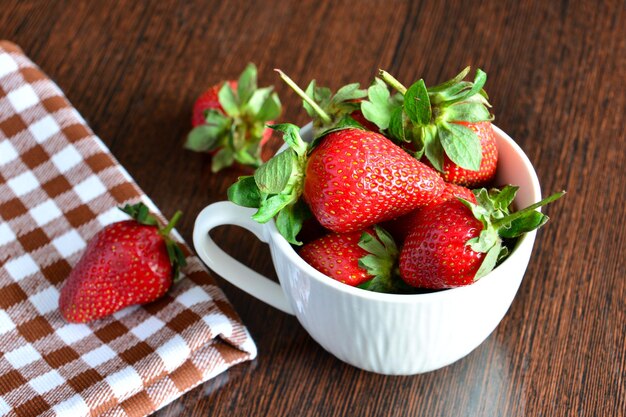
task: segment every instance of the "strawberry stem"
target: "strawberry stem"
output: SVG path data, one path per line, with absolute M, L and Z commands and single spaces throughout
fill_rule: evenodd
M 390 74 L 384 70 L 380 69 L 379 70 L 379 76 L 383 81 L 403 95 L 405 95 L 407 91 L 407 89 L 403 84 Z
M 169 236 L 169 235 L 171 231 L 179 220 L 182 215 L 182 211 L 178 210 L 172 217 L 168 224 L 164 228 L 160 230 L 160 234 L 163 236 Z
M 496 229 L 505 224 L 511 223 L 513 221 L 517 219 L 525 216 L 529 213 L 537 208 L 541 207 L 550 203 L 554 201 L 563 196 L 567 192 L 563 191 L 555 193 L 548 197 L 521 210 L 515 212 L 493 222 L 493 225 Z
M 288 85 L 308 104 L 312 107 L 319 116 L 322 121 L 327 124 L 331 124 L 332 120 L 330 116 L 304 91 L 289 77 L 285 73 L 279 69 L 275 69 L 283 81 Z

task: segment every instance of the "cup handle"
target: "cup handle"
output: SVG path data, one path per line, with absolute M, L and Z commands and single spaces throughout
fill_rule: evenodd
M 260 300 L 286 313 L 293 315 L 294 313 L 282 289 L 279 284 L 258 273 L 236 260 L 221 249 L 211 238 L 209 233 L 213 228 L 223 225 L 237 225 L 250 231 L 262 242 L 267 243 L 268 229 L 266 225 L 255 222 L 251 217 L 256 210 L 239 206 L 227 201 L 212 204 L 203 209 L 196 219 L 193 232 L 193 241 L 195 249 L 198 255 L 207 266 L 232 284 Z

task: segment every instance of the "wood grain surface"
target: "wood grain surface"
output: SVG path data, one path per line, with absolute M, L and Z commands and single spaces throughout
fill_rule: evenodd
M 269 1 L 31 1 L 3 0 L 0 4 L 0 37 L 18 43 L 57 83 L 143 189 L 167 215 L 180 208 L 186 215 L 178 228 L 189 242 L 195 216 L 206 204 L 225 199 L 225 190 L 242 172 L 234 169 L 211 175 L 209 157 L 183 150 L 181 145 L 189 128 L 192 100 L 208 85 L 238 75 L 248 61 L 259 65 L 261 85 L 275 84 L 286 109 L 281 120 L 302 124 L 308 121 L 296 96 L 280 83 L 272 68 L 281 68 L 303 85 L 313 78 L 333 88 L 351 82 L 369 83 L 378 68 L 386 68 L 406 82 L 422 77 L 430 84 L 447 79 L 468 64 L 484 69 L 489 75 L 487 86 L 498 126 L 514 137 L 535 165 L 545 194 L 565 188 L 568 196 L 544 210 L 553 219 L 539 233 L 531 262 L 513 305 L 496 331 L 470 355 L 445 369 L 410 377 L 387 377 L 361 371 L 338 361 L 313 341 L 294 318 L 268 307 L 222 280 L 217 279 L 259 345 L 259 358 L 215 378 L 155 414 L 160 417 L 200 416 L 625 416 L 626 404 L 625 214 L 626 8 L 624 1 L 309 1 L 291 0 Z M 267 248 L 242 229 L 224 227 L 214 238 L 238 259 L 271 278 L 275 276 Z

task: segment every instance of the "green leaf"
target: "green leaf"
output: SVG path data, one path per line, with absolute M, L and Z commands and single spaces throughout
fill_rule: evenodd
M 434 93 L 440 92 L 447 89 L 463 80 L 469 73 L 471 68 L 472 67 L 468 66 L 461 71 L 458 75 L 451 79 L 445 82 L 433 87 L 428 88 L 428 91 Z
M 444 149 L 447 155 L 456 165 L 469 170 L 478 171 L 482 160 L 482 151 L 479 139 L 475 132 L 464 126 L 458 124 L 443 122 L 437 124 L 439 138 Z
M 232 165 L 234 161 L 234 156 L 232 151 L 226 148 L 221 148 L 212 158 L 212 164 L 211 169 L 214 173 L 219 171 L 224 168 Z
M 252 154 L 251 154 L 249 150 L 251 148 L 248 143 L 243 149 L 237 150 L 234 154 L 234 159 L 238 162 L 245 165 L 255 166 L 259 164 L 258 159 Z
M 308 144 L 304 142 L 300 134 L 300 129 L 298 126 L 289 123 L 279 124 L 267 126 L 270 128 L 283 133 L 283 139 L 288 146 L 295 151 L 298 156 L 304 156 L 308 149 Z
M 487 80 L 487 74 L 483 71 L 481 69 L 477 69 L 474 81 L 473 80 L 473 85 L 469 92 L 466 94 L 464 98 L 468 98 L 474 95 L 479 93 L 483 88 Z
M 117 207 L 122 211 L 127 214 L 139 223 L 146 225 L 154 226 L 158 225 L 158 221 L 149 211 L 148 207 L 144 203 L 140 202 L 133 205 L 126 204 L 124 207 Z
M 168 255 L 173 252 L 174 259 L 170 258 L 170 262 L 172 266 L 172 278 L 174 282 L 178 281 L 180 277 L 180 269 L 188 264 L 184 254 L 178 243 L 172 241 L 168 241 L 170 242 L 166 242 L 166 246 L 172 245 L 173 250 L 168 250 Z
M 276 226 L 280 234 L 290 243 L 296 245 L 302 245 L 302 242 L 297 239 L 297 235 L 301 231 L 303 223 L 311 215 L 307 205 L 302 200 L 298 200 L 295 204 L 286 205 L 281 211 L 279 211 L 276 217 Z
M 444 156 L 444 150 L 442 146 L 440 141 L 436 138 L 436 131 L 433 131 L 427 127 L 424 127 L 424 132 L 422 136 L 424 145 L 424 152 L 427 158 L 436 170 L 443 172 Z
M 323 109 L 327 108 L 328 105 L 331 99 L 332 93 L 330 89 L 325 87 L 316 87 L 316 81 L 312 80 L 307 87 L 305 93 Z M 310 104 L 303 100 L 303 106 L 305 110 L 310 117 L 314 119 L 318 117 L 318 113 Z
M 504 238 L 515 238 L 527 232 L 537 229 L 546 223 L 549 219 L 549 217 L 537 211 L 533 211 L 522 217 L 518 218 L 507 224 L 502 225 L 498 230 L 499 235 Z
M 218 143 L 219 136 L 224 132 L 218 126 L 200 125 L 191 130 L 187 137 L 184 147 L 187 149 L 198 152 L 212 151 Z
M 297 157 L 295 153 L 292 149 L 288 149 L 283 152 L 279 153 L 258 168 L 254 174 L 254 178 L 261 193 L 272 194 L 277 194 L 282 192 L 285 188 L 290 180 L 294 165 L 297 161 Z
M 516 195 L 519 188 L 518 186 L 507 185 L 496 193 L 492 198 L 494 208 L 503 212 L 508 213 L 510 207 Z
M 232 185 L 228 188 L 227 193 L 228 198 L 231 202 L 244 207 L 255 208 L 259 208 L 261 204 L 261 194 L 259 189 L 253 176 L 242 176 Z
M 216 127 L 222 128 L 226 127 L 231 121 L 233 119 L 225 115 L 221 111 L 214 109 L 210 109 L 205 112 L 205 120 L 208 125 L 218 126 Z
M 406 134 L 404 120 L 405 114 L 402 107 L 396 107 L 392 112 L 389 124 L 389 133 L 391 137 L 399 141 L 408 142 L 407 136 Z
M 474 278 L 474 282 L 491 272 L 495 266 L 499 256 L 501 249 L 501 243 L 499 240 L 487 253 L 485 257 Z
M 398 106 L 390 101 L 390 93 L 385 83 L 376 77 L 376 81 L 368 88 L 368 101 L 361 101 L 361 110 L 365 118 L 378 126 L 380 130 L 388 129 L 390 122 L 392 113 Z
M 257 68 L 253 63 L 249 63 L 241 74 L 238 80 L 237 91 L 238 97 L 240 103 L 247 103 L 250 98 L 253 94 L 257 88 Z
M 420 79 L 419 81 L 410 86 L 404 96 L 404 108 L 407 115 L 412 122 L 422 126 L 429 124 L 431 119 L 431 106 L 429 96 L 423 79 Z
M 250 113 L 255 116 L 259 114 L 264 104 L 271 94 L 273 89 L 272 87 L 264 87 L 256 90 L 249 99 L 245 106 L 246 110 Z
M 482 103 L 469 102 L 465 101 L 465 102 L 456 103 L 445 108 L 445 120 L 450 121 L 456 121 L 475 122 L 488 121 L 492 119 L 492 117 L 488 109 Z
M 470 239 L 467 243 L 475 252 L 479 252 L 484 253 L 489 251 L 500 239 L 496 230 L 492 228 L 489 228 L 482 230 L 477 238 Z
M 360 89 L 360 83 L 352 83 L 344 86 L 339 89 L 332 98 L 332 102 L 336 103 L 340 103 L 346 101 L 357 100 L 363 98 L 367 96 L 367 91 L 363 89 Z
M 358 245 L 360 247 L 369 253 L 379 258 L 384 258 L 387 254 L 385 247 L 377 238 L 371 235 L 371 233 L 366 231 L 362 233 Z
M 277 93 L 273 92 L 264 102 L 257 114 L 257 119 L 264 122 L 274 120 L 280 116 L 282 108 L 281 107 L 281 103 Z
M 479 188 L 481 189 L 476 189 L 472 191 L 476 199 L 478 205 L 486 211 L 486 213 L 491 213 L 495 209 L 494 202 L 489 192 L 486 188 Z
M 266 223 L 279 213 L 283 208 L 289 204 L 294 202 L 294 199 L 292 195 L 283 194 L 279 194 L 271 197 L 263 201 L 259 209 L 252 217 L 252 219 L 260 223 Z
M 471 202 L 460 197 L 456 198 L 467 207 L 472 213 L 475 218 L 479 220 L 484 224 L 487 223 L 490 213 L 487 209 L 478 204 Z
M 239 103 L 229 83 L 225 82 L 221 88 L 218 93 L 218 98 L 220 103 L 226 114 L 232 117 L 239 116 L 240 113 L 239 108 Z
M 393 238 L 390 233 L 383 228 L 375 224 L 374 229 L 378 238 L 381 242 L 385 248 L 388 255 L 394 257 L 398 255 L 398 249 L 396 244 Z

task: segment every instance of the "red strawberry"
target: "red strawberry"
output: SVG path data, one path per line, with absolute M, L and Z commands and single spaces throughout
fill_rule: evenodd
M 398 218 L 385 222 L 383 226 L 393 237 L 398 242 L 403 242 L 408 234 L 411 227 L 415 222 L 414 218 L 417 216 L 420 211 L 425 209 L 459 197 L 476 204 L 476 199 L 471 190 L 462 186 L 446 182 L 442 193 L 434 199 L 427 205 Z
M 378 79 L 370 89 L 367 100 L 362 103 L 365 117 L 377 124 L 381 131 L 404 146 L 417 157 L 427 162 L 439 171 L 446 181 L 473 188 L 488 184 L 494 177 L 498 158 L 494 133 L 491 126 L 493 118 L 488 109 L 490 105 L 486 94 L 482 88 L 486 81 L 486 74 L 478 69 L 474 82 L 463 81 L 469 72 L 469 66 L 453 79 L 434 87 L 427 88 L 422 79 L 407 88 L 385 71 L 380 71 L 381 79 L 404 95 L 402 101 L 395 96 L 391 97 L 382 82 Z
M 342 234 L 330 233 L 303 246 L 299 253 L 302 258 L 314 268 L 331 278 L 351 286 L 360 286 L 372 291 L 393 291 L 397 285 L 397 275 L 396 266 L 398 254 L 398 250 L 390 235 L 380 228 Z
M 341 233 L 357 230 L 394 218 L 427 204 L 441 193 L 444 185 L 435 172 L 413 158 L 385 137 L 377 133 L 354 129 L 346 129 L 329 133 L 309 155 L 306 170 L 303 195 L 316 218 L 326 228 Z
M 340 234 L 332 233 L 317 239 L 303 246 L 299 253 L 304 260 L 313 267 L 324 274 L 336 280 L 351 286 L 356 286 L 372 278 L 367 271 L 359 266 L 358 260 L 368 254 L 366 251 L 357 245 L 363 232 L 358 231 L 344 234 Z
M 444 183 L 434 170 L 421 163 L 380 134 L 359 129 L 349 128 L 333 131 L 313 143 L 311 148 L 300 138 L 298 126 L 283 124 L 272 127 L 284 133 L 284 138 L 291 148 L 274 157 L 257 169 L 253 177 L 242 177 L 228 191 L 229 199 L 237 204 L 260 209 L 252 216 L 254 220 L 263 223 L 276 216 L 276 225 L 283 236 L 292 244 L 301 244 L 296 238 L 309 209 L 321 225 L 337 233 L 343 233 L 361 230 L 383 221 L 400 216 L 428 203 L 442 192 Z M 302 194 L 308 206 L 304 206 L 299 198 Z
M 498 262 L 508 255 L 508 249 L 503 244 L 502 238 L 515 238 L 544 224 L 549 218 L 535 209 L 559 198 L 564 192 L 555 194 L 520 211 L 511 214 L 508 209 L 517 191 L 517 187 L 506 186 L 502 191 L 481 189 L 477 194 L 478 204 L 456 200 L 450 200 L 422 210 L 413 218 L 414 222 L 406 239 L 400 257 L 400 275 L 407 284 L 415 287 L 435 289 L 451 288 L 471 284 L 492 270 Z
M 211 169 L 215 172 L 236 162 L 245 165 L 256 167 L 262 163 L 261 152 L 262 147 L 271 137 L 272 131 L 264 126 L 280 115 L 281 105 L 277 94 L 273 92 L 271 87 L 257 88 L 257 70 L 253 64 L 249 64 L 238 79 L 223 82 L 210 88 L 201 95 L 194 104 L 192 119 L 193 128 L 189 134 L 185 145 L 187 149 L 200 152 L 208 152 L 213 156 Z
M 83 255 L 69 275 L 61 291 L 59 306 L 62 315 L 67 321 L 77 323 L 90 321 L 109 315 L 130 305 L 147 303 L 163 296 L 177 276 L 179 267 L 185 265 L 185 258 L 180 248 L 168 236 L 180 216 L 180 212 L 176 213 L 168 225 L 163 229 L 158 228 L 156 219 L 149 214 L 146 206 L 141 203 L 132 206 L 128 205 L 122 209 L 135 219 L 114 223 L 107 226 L 91 239 Z

